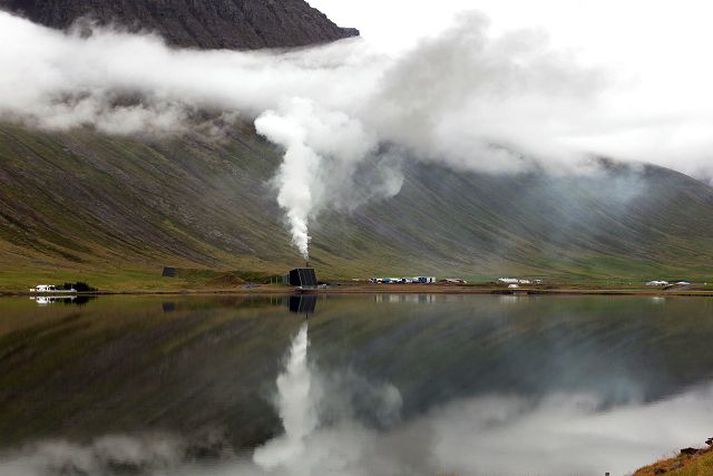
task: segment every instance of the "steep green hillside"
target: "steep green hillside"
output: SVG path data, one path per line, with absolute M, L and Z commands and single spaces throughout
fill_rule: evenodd
M 301 261 L 286 233 L 269 182 L 280 161 L 279 153 L 247 127 L 220 141 L 198 135 L 169 139 L 137 139 L 102 136 L 88 129 L 64 133 L 44 133 L 6 124 L 0 126 L 0 288 L 23 289 L 39 280 L 86 279 L 105 287 L 120 289 L 183 286 L 189 283 L 156 279 L 163 265 L 197 269 L 279 272 Z M 610 165 L 601 173 L 579 177 L 554 177 L 540 173 L 494 176 L 450 170 L 438 165 L 411 162 L 405 165 L 405 183 L 401 193 L 392 199 L 375 202 L 350 214 L 326 213 L 313 228 L 313 262 L 325 276 L 348 278 L 373 274 L 429 273 L 485 277 L 514 272 L 582 279 L 683 277 L 693 279 L 713 275 L 713 189 L 682 174 L 655 167 L 634 168 Z

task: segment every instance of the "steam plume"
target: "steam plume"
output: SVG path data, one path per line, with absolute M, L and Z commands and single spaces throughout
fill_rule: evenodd
M 308 260 L 310 237 L 308 233 L 309 221 L 331 197 L 339 193 L 330 187 L 330 183 L 345 184 L 336 179 L 345 172 L 351 178 L 353 165 L 363 161 L 375 146 L 374 140 L 363 130 L 362 124 L 343 113 L 322 110 L 309 100 L 296 97 L 283 105 L 280 112 L 268 110 L 255 120 L 256 131 L 285 149 L 284 160 L 274 180 L 278 192 L 277 199 L 280 206 L 285 210 L 294 243 L 304 258 Z

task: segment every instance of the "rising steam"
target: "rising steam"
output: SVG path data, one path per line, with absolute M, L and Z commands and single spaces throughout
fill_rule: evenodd
M 309 220 L 334 196 L 338 194 L 329 184 L 340 183 L 338 176 L 346 172 L 350 178 L 352 165 L 362 162 L 375 147 L 374 141 L 364 130 L 361 123 L 342 113 L 323 110 L 307 99 L 294 98 L 283 105 L 280 112 L 268 110 L 255 120 L 257 132 L 285 149 L 284 160 L 274 180 L 278 192 L 277 199 L 280 206 L 285 210 L 294 244 L 306 260 L 309 256 Z
M 698 135 L 695 150 L 675 141 L 661 142 L 669 127 L 680 137 L 680 124 L 694 124 L 696 131 L 710 130 L 709 111 L 679 123 L 663 120 L 678 115 L 668 109 L 652 110 L 658 91 L 636 101 L 647 106 L 640 117 L 632 116 L 628 92 L 600 70 L 581 66 L 566 52 L 553 51 L 542 34 L 520 31 L 493 38 L 482 14 L 462 15 L 461 20 L 439 36 L 422 41 L 410 51 L 391 56 L 362 41 L 352 40 L 305 50 L 249 52 L 174 50 L 154 36 L 129 34 L 109 29 L 96 29 L 88 38 L 77 33 L 60 33 L 0 11 L 0 120 L 20 122 L 28 126 L 57 131 L 88 126 L 109 134 L 166 135 L 196 130 L 195 118 L 207 110 L 225 122 L 255 121 L 257 132 L 283 149 L 285 158 L 273 181 L 294 245 L 305 258 L 309 256 L 310 225 L 325 209 L 344 210 L 368 200 L 394 196 L 403 183 L 398 164 L 404 160 L 436 161 L 463 169 L 492 172 L 514 171 L 530 164 L 559 171 L 578 162 L 584 152 L 622 153 L 624 158 L 656 160 L 684 171 L 712 175 L 707 159 L 710 134 Z

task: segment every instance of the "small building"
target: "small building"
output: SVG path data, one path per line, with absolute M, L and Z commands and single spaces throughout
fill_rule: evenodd
M 313 268 L 295 268 L 283 277 L 283 283 L 290 286 L 309 287 L 317 287 L 318 283 L 315 271 Z
M 506 285 L 513 284 L 519 284 L 520 280 L 517 278 L 499 278 L 497 281 L 498 284 L 508 284 Z
M 176 268 L 172 267 L 164 266 L 163 269 L 162 273 L 162 277 L 167 278 L 173 278 L 177 277 L 178 273 Z

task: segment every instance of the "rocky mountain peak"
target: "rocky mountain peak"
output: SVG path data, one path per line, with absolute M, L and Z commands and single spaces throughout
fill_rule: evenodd
M 101 24 L 116 24 L 134 31 L 147 31 L 159 33 L 170 45 L 180 47 L 191 47 L 203 49 L 246 49 L 296 47 L 330 42 L 359 35 L 358 30 L 351 28 L 341 28 L 303 0 L 57 0 L 0 0 L 0 8 L 23 16 L 34 22 L 58 29 L 66 29 L 80 19 L 86 18 Z

